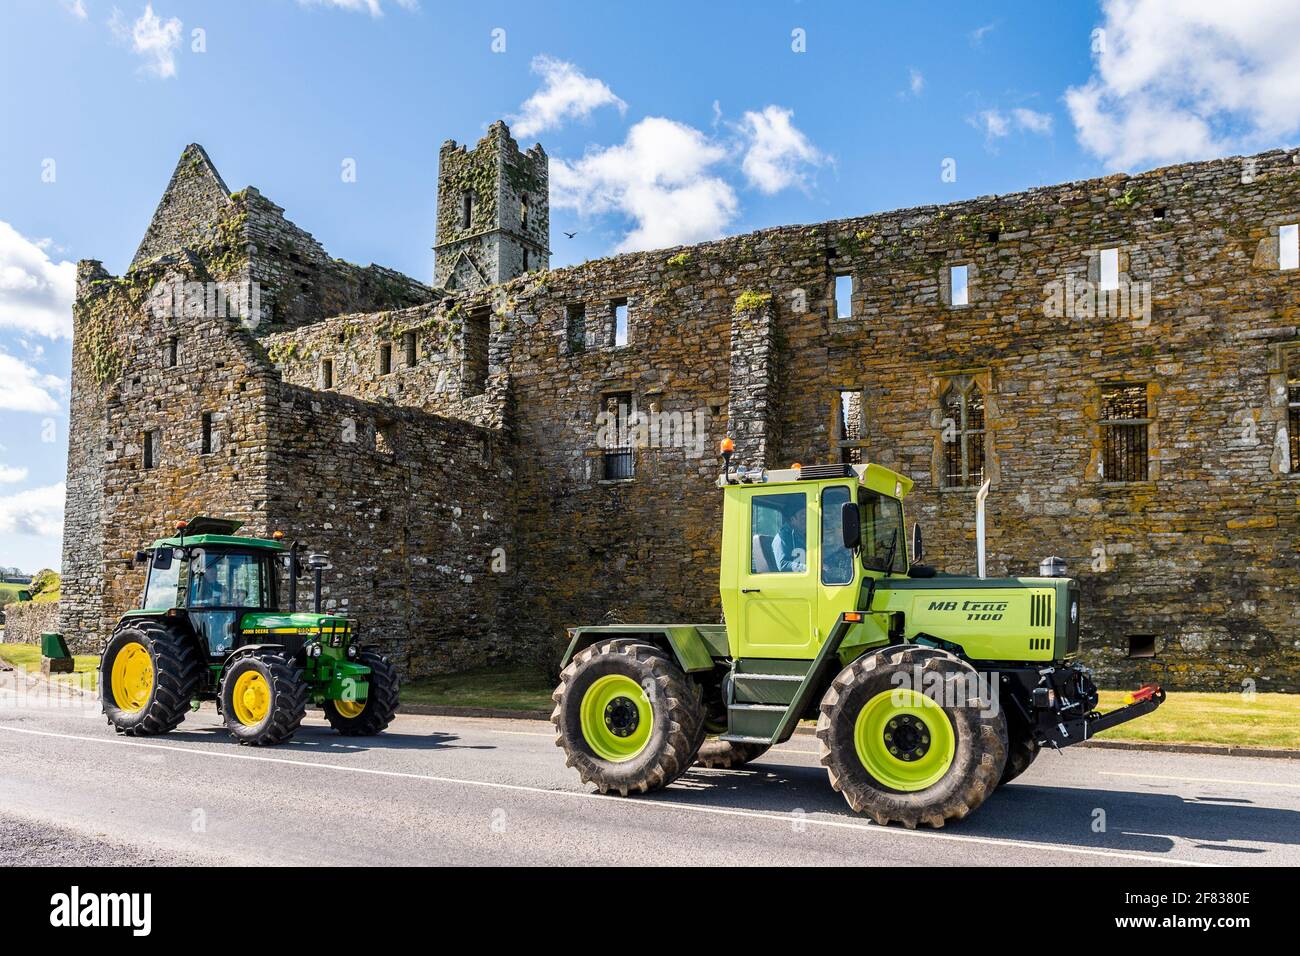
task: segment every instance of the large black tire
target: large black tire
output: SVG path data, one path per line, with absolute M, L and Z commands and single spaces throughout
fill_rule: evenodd
M 201 661 L 193 645 L 181 634 L 156 621 L 145 620 L 118 629 L 109 641 L 101 658 L 99 678 L 100 695 L 107 721 L 119 733 L 131 736 L 148 736 L 166 733 L 181 723 L 189 709 L 202 675 Z M 122 706 L 128 699 L 116 700 L 113 677 L 114 664 L 121 653 L 140 654 L 139 650 L 132 650 L 132 645 L 143 648 L 149 659 L 149 685 L 146 689 L 137 680 L 135 694 L 143 696 L 138 707 Z
M 567 765 L 576 769 L 584 783 L 593 783 L 601 793 L 643 793 L 667 786 L 692 766 L 704 717 L 699 688 L 664 651 L 652 645 L 629 640 L 602 641 L 578 653 L 560 674 L 560 682 L 552 696 L 556 704 L 551 719 L 557 730 L 556 745 L 566 750 Z M 611 676 L 627 678 L 645 692 L 640 701 L 648 706 L 650 729 L 643 748 L 625 759 L 610 759 L 598 752 L 584 734 L 582 719 L 584 697 L 598 681 Z M 639 710 L 634 725 L 630 714 L 637 704 L 628 697 L 616 698 L 596 719 L 606 720 L 605 728 L 615 735 L 631 726 L 630 735 L 640 726 Z M 611 707 L 616 718 L 617 731 L 611 724 Z
M 1007 761 L 998 785 L 1000 787 L 1020 776 L 1029 767 L 1040 752 L 1040 744 L 1026 731 L 1012 729 L 1009 733 L 1009 739 Z
M 858 658 L 837 675 L 822 700 L 816 734 L 821 744 L 821 763 L 826 766 L 832 787 L 843 794 L 854 811 L 867 814 L 881 826 L 896 821 L 911 829 L 923 822 L 937 828 L 954 819 L 962 819 L 982 804 L 998 785 L 1006 760 L 1007 742 L 1004 715 L 970 696 L 977 676 L 973 668 L 949 653 L 934 648 L 910 646 L 887 648 Z M 885 694 L 901 688 L 911 689 L 939 705 L 934 716 L 941 714 L 949 721 L 945 733 L 951 744 L 951 761 L 935 766 L 943 775 L 927 785 L 920 779 L 913 781 L 923 789 L 895 789 L 872 777 L 854 740 L 857 723 L 867 704 Z M 916 723 L 908 724 L 908 741 L 895 737 L 905 753 L 896 759 L 882 753 L 884 771 L 895 766 L 901 775 L 913 772 L 903 759 L 921 759 L 929 753 L 925 746 L 940 746 L 940 734 L 930 731 L 935 740 L 911 729 Z M 884 732 L 894 725 L 885 723 Z
M 348 715 L 343 714 L 334 701 L 326 700 L 323 705 L 324 714 L 332 727 L 341 734 L 347 736 L 368 736 L 380 733 L 390 724 L 398 708 L 399 702 L 400 681 L 396 667 L 385 657 L 376 651 L 364 650 L 357 655 L 356 662 L 371 668 L 366 699 L 360 714 Z
M 221 681 L 219 700 L 227 729 L 241 745 L 257 746 L 283 743 L 292 737 L 304 718 L 309 691 L 301 669 L 287 657 L 273 652 L 249 652 L 235 658 L 227 667 Z M 266 703 L 256 709 L 264 714 L 255 722 L 246 722 L 240 718 L 241 707 L 236 706 L 234 695 L 240 688 L 240 678 L 246 674 L 259 676 L 264 683 Z
M 714 769 L 732 769 L 748 763 L 758 758 L 770 749 L 770 745 L 727 741 L 714 737 L 708 737 L 703 742 L 696 755 L 696 763 L 704 767 Z

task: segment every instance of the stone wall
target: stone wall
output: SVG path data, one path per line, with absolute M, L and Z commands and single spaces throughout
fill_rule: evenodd
M 273 406 L 269 447 L 270 490 L 265 505 L 268 526 L 282 529 L 308 550 L 325 552 L 334 566 L 323 578 L 323 606 L 355 616 L 367 642 L 377 643 L 397 660 L 407 675 L 416 676 L 496 662 L 509 655 L 513 634 L 506 622 L 514 588 L 510 452 L 500 432 L 410 409 L 285 385 Z M 309 609 L 310 587 L 299 592 L 300 608 Z
M 7 643 L 39 644 L 42 633 L 59 631 L 59 602 L 20 602 L 4 605 L 3 639 Z M 99 649 L 79 642 L 75 647 L 70 640 L 69 649 L 74 653 L 95 653 Z
M 1278 226 L 1300 220 L 1298 153 L 1278 152 L 752 234 L 697 246 L 625 255 L 429 298 L 317 313 L 342 300 L 322 296 L 249 331 L 236 322 L 171 325 L 135 316 L 141 269 L 112 281 L 85 264 L 74 357 L 72 483 L 96 500 L 69 502 L 70 529 L 103 536 L 104 622 L 139 582 L 117 564 L 146 530 L 195 505 L 301 536 L 336 560 L 327 598 L 352 611 L 416 674 L 461 667 L 556 640 L 566 625 L 605 620 L 718 620 L 718 440 L 733 435 L 739 464 L 768 467 L 849 459 L 878 461 L 915 480 L 908 516 L 924 525 L 928 561 L 950 571 L 974 570 L 974 486 L 950 479 L 953 395 L 974 396 L 983 418 L 965 465 L 989 479 L 989 573 L 1032 574 L 1043 556 L 1061 554 L 1082 585 L 1085 659 L 1109 682 L 1157 676 L 1173 687 L 1300 689 L 1300 622 L 1294 595 L 1300 572 L 1300 471 L 1288 454 L 1287 382 L 1300 375 L 1300 273 L 1278 270 Z M 1106 472 L 1102 393 L 1117 384 L 1134 385 L 1146 399 L 1144 480 L 1116 481 Z M 65 622 L 95 617 L 93 561 L 64 563 Z M 1132 634 L 1160 636 L 1165 672 L 1125 664 L 1121 652 Z M 1121 288 L 1099 310 L 1087 307 L 1105 249 L 1117 249 Z M 223 446 L 209 465 L 192 462 L 197 414 L 209 410 Z M 195 335 L 185 376 L 157 374 L 168 335 Z M 165 471 L 142 476 L 138 435 L 161 429 Z M 837 315 L 835 275 L 853 276 L 852 314 Z M 199 274 L 214 260 L 205 253 L 155 267 Z M 629 305 L 628 342 L 616 346 L 613 319 L 617 302 Z M 266 237 L 235 252 L 252 262 L 274 244 Z M 951 284 L 951 267 L 966 267 L 968 303 Z M 281 301 L 292 270 L 268 281 Z M 93 343 L 120 349 L 117 367 Z

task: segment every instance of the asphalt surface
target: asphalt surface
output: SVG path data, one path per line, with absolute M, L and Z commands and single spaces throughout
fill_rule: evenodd
M 137 740 L 118 736 L 107 726 L 93 699 L 51 700 L 0 683 L 0 864 L 136 863 L 362 865 L 522 864 L 569 865 L 961 865 L 966 864 L 1267 866 L 1300 863 L 1300 768 L 1296 761 L 1088 749 L 1043 754 L 1023 777 L 999 791 L 969 818 L 937 831 L 880 827 L 854 814 L 830 788 L 812 737 L 798 736 L 741 771 L 693 770 L 665 791 L 637 798 L 600 797 L 567 768 L 547 722 L 404 716 L 379 738 L 341 738 L 312 712 L 292 744 L 252 749 L 231 743 L 214 711 L 205 707 L 166 737 Z

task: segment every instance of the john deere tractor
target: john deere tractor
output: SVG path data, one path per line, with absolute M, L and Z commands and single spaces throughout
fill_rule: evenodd
M 641 793 L 665 787 L 693 765 L 727 768 L 743 765 L 790 737 L 801 720 L 815 720 L 821 762 L 851 807 L 879 822 L 939 827 L 976 809 L 996 788 L 1023 773 L 1043 747 L 1062 748 L 1153 710 L 1165 699 L 1158 686 L 1144 686 L 1119 710 L 1099 714 L 1097 688 L 1077 659 L 1080 621 L 1079 588 L 1058 565 L 1039 577 L 984 578 L 980 495 L 980 577 L 947 575 L 921 564 L 919 530 L 910 557 L 904 538 L 904 501 L 913 481 L 879 465 L 822 465 L 771 471 L 731 469 L 732 447 L 724 441 L 720 487 L 724 498 L 720 578 L 724 624 L 648 624 L 571 628 L 552 719 L 570 766 L 602 792 Z
M 399 679 L 394 665 L 376 650 L 360 646 L 354 624 L 345 616 L 321 613 L 321 572 L 328 562 L 322 555 L 309 555 L 305 569 L 296 545 L 283 545 L 278 532 L 272 540 L 236 536 L 240 522 L 197 516 L 135 556 L 148 570 L 140 608 L 124 613 L 101 657 L 99 685 L 107 721 L 121 733 L 133 736 L 159 735 L 174 729 L 200 700 L 215 700 L 230 733 L 243 745 L 279 744 L 291 738 L 303 720 L 308 703 L 319 704 L 332 727 L 343 735 L 375 735 L 389 726 L 398 706 Z M 308 568 L 315 576 L 314 613 L 297 612 L 297 582 Z M 287 611 L 280 608 L 280 570 L 288 581 Z

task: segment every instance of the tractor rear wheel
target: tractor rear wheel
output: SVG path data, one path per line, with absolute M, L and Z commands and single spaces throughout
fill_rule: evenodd
M 1022 732 L 1012 729 L 1009 733 L 1009 740 L 1007 761 L 1000 780 L 998 786 L 1003 786 L 1019 776 L 1029 767 L 1040 752 L 1040 744 L 1026 731 Z
M 770 749 L 770 745 L 728 741 L 713 737 L 707 737 L 702 744 L 696 756 L 696 763 L 704 767 L 714 769 L 729 769 L 736 768 L 755 760 Z
M 855 812 L 865 813 L 881 825 L 896 821 L 911 829 L 921 823 L 940 828 L 949 819 L 961 819 L 979 806 L 996 787 L 1006 762 L 1007 741 L 1004 715 L 981 702 L 977 672 L 955 656 L 934 648 L 905 646 L 889 648 L 860 657 L 839 673 L 822 699 L 816 734 L 821 744 L 821 763 L 826 766 L 832 787 L 841 792 Z
M 667 786 L 692 765 L 703 715 L 699 688 L 659 647 L 626 639 L 598 643 L 578 653 L 560 674 L 560 683 L 551 697 L 556 705 L 551 718 L 557 730 L 556 745 L 565 749 L 568 765 L 576 769 L 584 783 L 593 783 L 601 793 L 642 793 Z
M 304 718 L 309 689 L 300 668 L 288 658 L 278 653 L 264 652 L 241 655 L 227 666 L 220 685 L 219 698 L 226 727 L 240 744 L 256 746 L 283 743 L 293 736 Z
M 332 727 L 341 734 L 347 736 L 366 736 L 380 733 L 390 724 L 398 708 L 400 683 L 396 667 L 386 657 L 375 651 L 363 650 L 355 661 L 370 668 L 366 699 L 362 701 L 326 700 L 323 705 L 324 714 Z
M 200 680 L 201 665 L 196 651 L 183 635 L 155 621 L 145 620 L 120 629 L 112 636 L 101 658 L 99 681 L 100 696 L 108 722 L 117 732 L 131 736 L 150 736 L 172 731 L 185 717 Z

